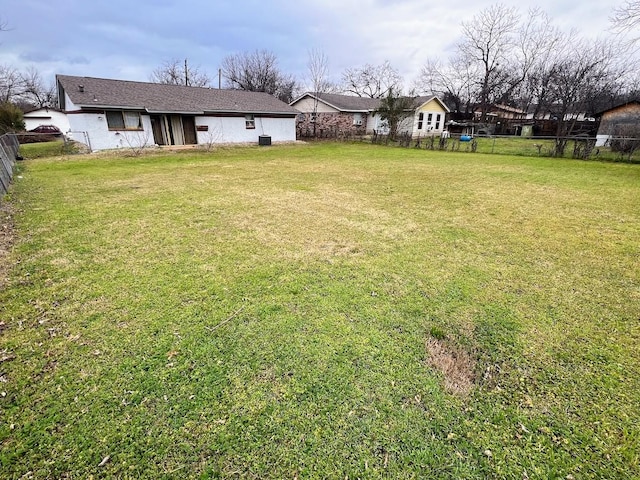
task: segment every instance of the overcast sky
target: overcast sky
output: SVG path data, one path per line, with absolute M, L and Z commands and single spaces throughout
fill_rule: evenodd
M 8 64 L 18 68 L 35 67 L 47 80 L 52 81 L 56 73 L 133 80 L 147 81 L 152 71 L 166 60 L 185 59 L 217 81 L 217 71 L 221 61 L 228 54 L 264 48 L 275 53 L 282 71 L 293 74 L 303 83 L 307 72 L 308 51 L 313 47 L 327 54 L 332 75 L 336 81 L 344 69 L 369 63 L 378 64 L 388 60 L 404 76 L 406 86 L 412 82 L 428 57 L 447 57 L 460 37 L 460 24 L 497 1 L 481 0 L 466 2 L 424 0 L 136 0 L 0 0 L 0 14 L 6 30 L 0 33 L 0 64 Z M 613 8 L 622 4 L 624 0 L 504 0 L 502 4 L 516 6 L 524 16 L 530 6 L 540 6 L 563 31 L 575 28 L 589 38 L 609 35 L 609 19 Z

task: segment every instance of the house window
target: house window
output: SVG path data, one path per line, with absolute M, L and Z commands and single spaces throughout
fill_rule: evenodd
M 441 114 L 437 114 L 436 117 L 435 129 L 438 130 L 440 129 Z
M 245 121 L 246 129 L 255 129 L 255 116 L 253 115 L 245 115 Z
M 424 115 L 424 113 L 422 112 L 419 113 L 418 124 L 418 130 L 421 130 L 423 125 Z
M 310 115 L 310 122 L 315 123 L 317 119 L 317 114 L 316 112 L 312 112 Z
M 432 125 L 433 115 L 432 113 L 429 113 L 427 119 L 427 125 L 430 126 Z
M 141 117 L 139 112 L 119 111 L 107 111 L 106 115 L 108 127 L 109 130 L 143 130 Z

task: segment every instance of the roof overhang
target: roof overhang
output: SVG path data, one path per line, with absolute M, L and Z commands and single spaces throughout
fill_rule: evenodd
M 200 113 L 203 115 L 235 116 L 253 115 L 258 116 L 268 116 L 291 117 L 295 117 L 302 112 L 287 112 L 265 111 L 248 111 L 228 110 L 210 110 Z
M 255 111 L 221 110 L 201 110 L 197 111 L 179 110 L 156 110 L 148 108 L 135 106 L 102 105 L 98 104 L 88 104 L 86 105 L 78 105 L 81 109 L 94 110 L 117 110 L 140 111 L 145 112 L 151 115 L 210 115 L 233 116 L 255 115 L 262 116 L 295 117 L 300 113 L 298 112 Z
M 363 113 L 367 114 L 371 113 L 376 110 L 373 108 L 356 109 L 344 108 L 334 104 L 323 98 L 322 97 L 309 92 L 307 92 L 288 104 L 291 106 L 298 102 L 305 97 L 309 97 L 330 107 L 340 112 L 347 113 Z
M 423 102 L 416 107 L 415 110 L 417 110 L 421 108 L 425 105 L 432 101 L 436 101 L 443 109 L 446 113 L 450 113 L 450 110 L 446 104 L 437 96 L 432 96 L 432 97 Z
M 175 110 L 177 111 L 169 110 L 155 110 L 146 108 L 144 109 L 147 113 L 152 114 L 159 114 L 182 115 L 203 115 L 205 111 L 193 111 Z
M 108 110 L 106 109 L 117 110 L 127 110 L 142 111 L 146 110 L 145 107 L 139 106 L 129 106 L 109 105 L 94 103 L 88 104 L 76 104 L 79 108 L 94 109 L 103 109 Z

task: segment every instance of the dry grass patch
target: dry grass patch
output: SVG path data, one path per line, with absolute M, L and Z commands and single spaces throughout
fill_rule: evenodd
M 366 199 L 348 190 L 340 190 L 328 186 L 312 186 L 306 191 L 264 189 L 243 194 L 247 207 L 233 220 L 237 228 L 252 232 L 260 242 L 286 251 L 289 257 L 309 256 L 316 257 L 350 256 L 363 253 L 373 246 L 377 248 L 396 240 L 404 238 L 417 228 L 413 222 L 394 218 L 391 213 L 368 203 Z M 381 244 L 380 237 L 385 240 Z
M 426 343 L 426 348 L 428 355 L 428 364 L 433 368 L 441 372 L 444 378 L 444 386 L 446 391 L 456 396 L 465 397 L 470 393 L 474 385 L 476 361 L 465 351 L 458 347 L 451 345 L 447 342 L 434 338 L 430 338 Z

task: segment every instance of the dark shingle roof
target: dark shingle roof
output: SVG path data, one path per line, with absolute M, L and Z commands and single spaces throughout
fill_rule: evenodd
M 57 80 L 75 106 L 89 108 L 113 108 L 136 109 L 160 113 L 187 113 L 191 114 L 214 113 L 262 113 L 294 115 L 300 112 L 267 93 L 236 90 L 205 88 L 97 78 L 57 75 Z
M 366 112 L 374 110 L 379 107 L 380 99 L 374 99 L 365 97 L 361 97 L 349 95 L 322 93 L 318 93 L 317 98 L 327 104 L 341 111 L 352 112 Z M 302 98 L 307 95 L 315 98 L 315 93 L 306 93 Z
M 380 106 L 381 99 L 339 94 L 319 93 L 317 96 L 318 99 L 343 112 L 368 112 L 376 110 Z M 413 103 L 416 108 L 433 99 L 437 99 L 437 96 L 421 96 L 415 97 Z M 316 97 L 314 93 L 306 93 L 305 95 Z M 298 99 L 291 103 L 297 103 Z M 440 101 L 443 106 L 445 105 Z

